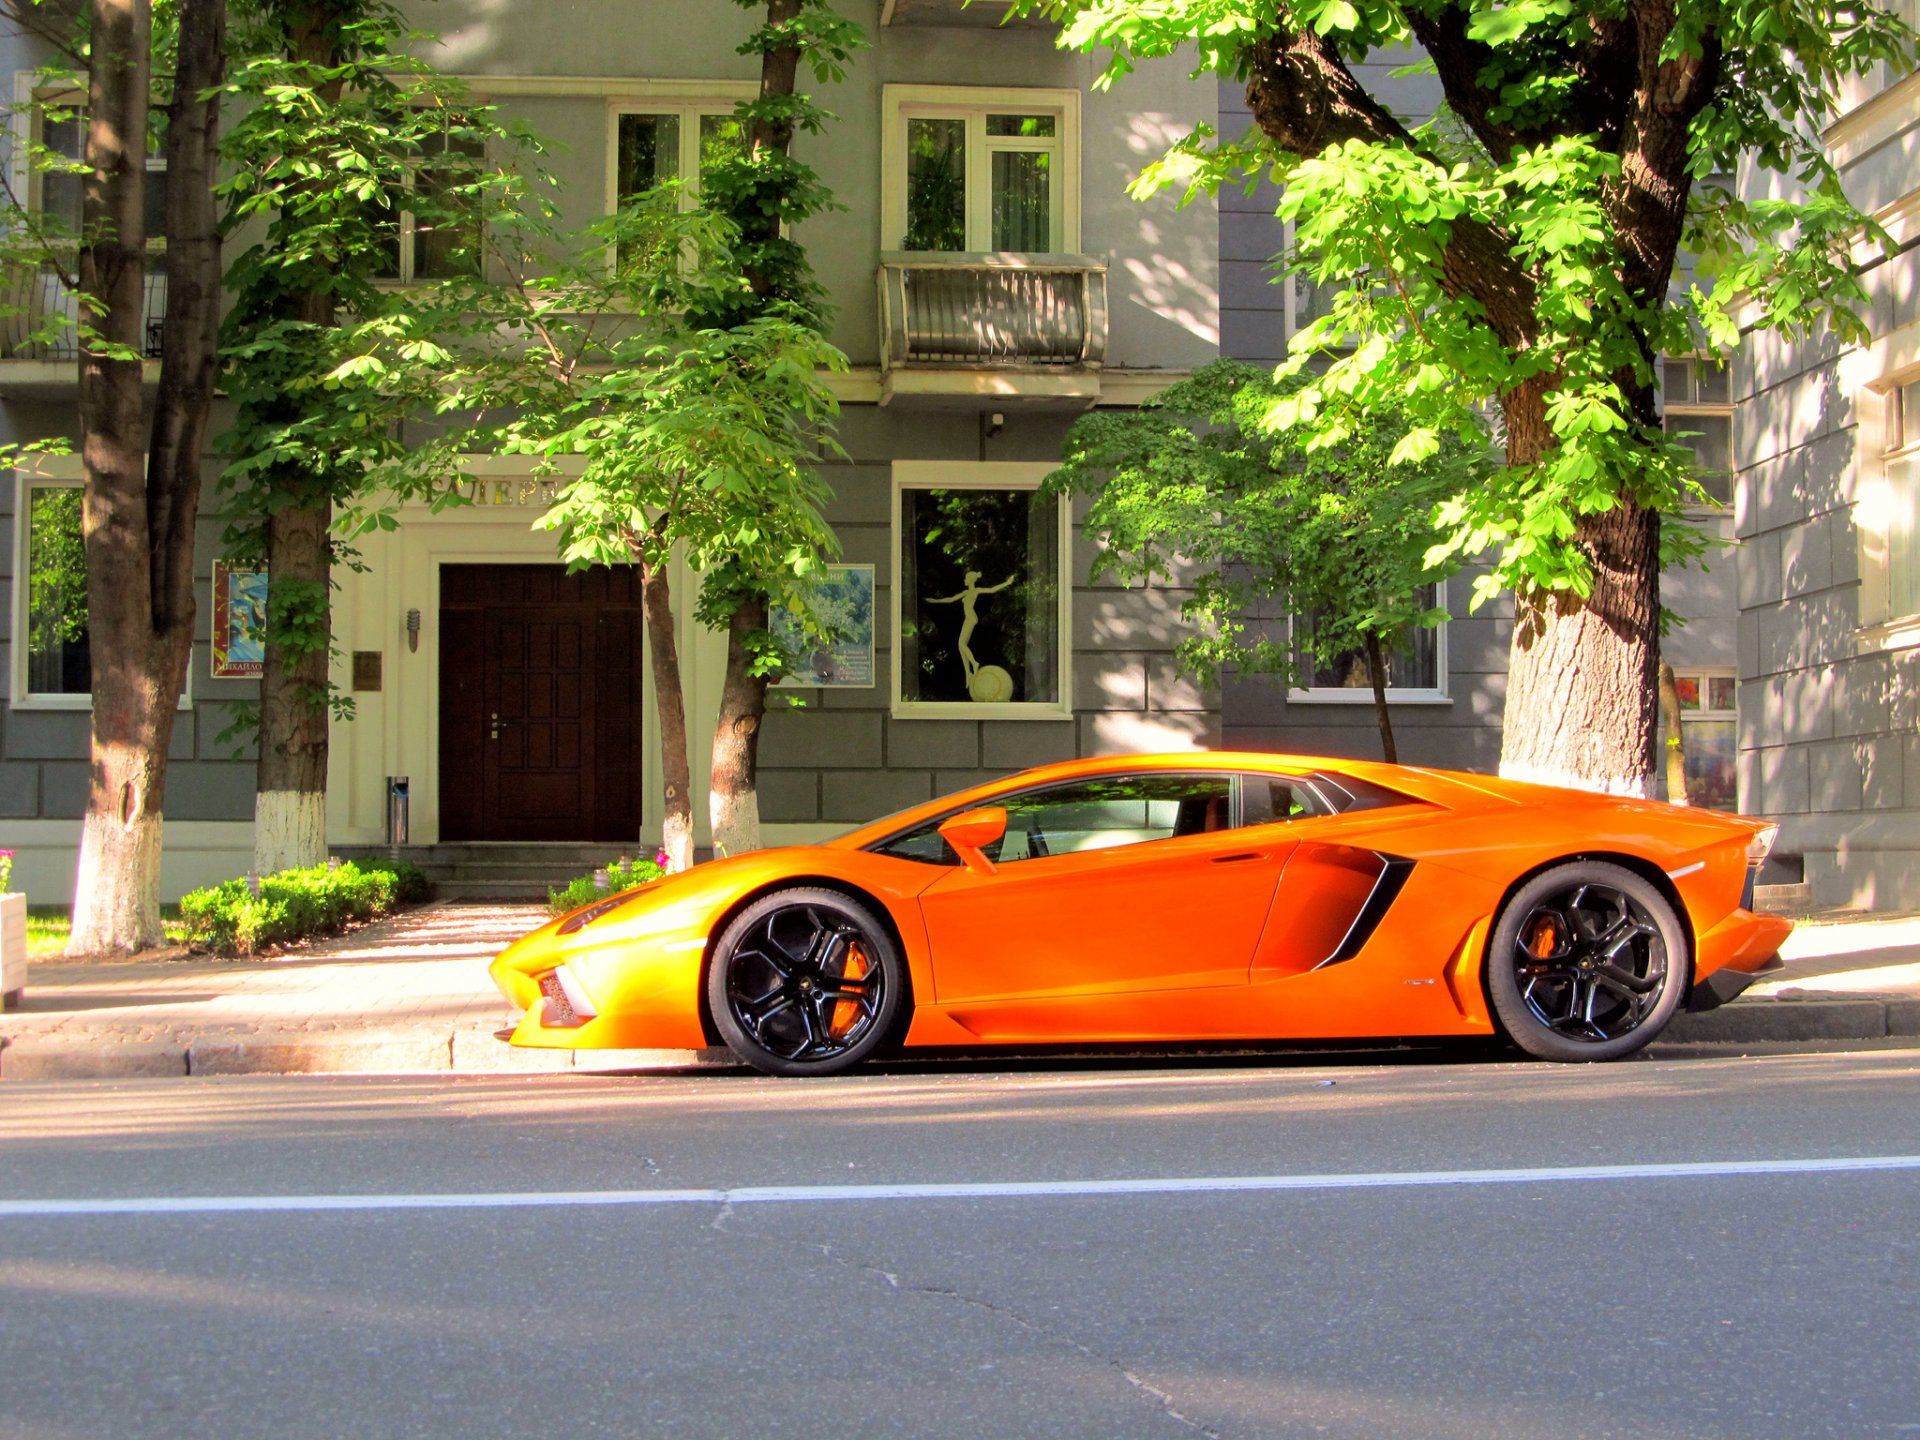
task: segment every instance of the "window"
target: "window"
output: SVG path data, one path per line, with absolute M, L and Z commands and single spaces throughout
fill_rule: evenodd
M 378 278 L 406 283 L 477 276 L 482 270 L 482 230 L 472 197 L 459 193 L 484 161 L 484 149 L 478 137 L 444 130 L 424 136 L 411 183 L 411 203 L 389 222 L 388 256 Z
M 1070 252 L 1078 249 L 1078 91 L 1028 91 L 986 92 L 961 87 L 887 86 L 886 93 L 884 248 L 921 252 Z
M 1044 464 L 953 465 L 902 461 L 896 465 L 895 713 L 972 718 L 1067 717 L 1065 670 L 1067 532 L 1063 503 L 1036 490 L 1050 467 Z
M 1736 735 L 1735 678 L 1731 670 L 1675 670 L 1675 678 L 1681 724 L 1688 798 L 1691 805 L 1733 812 L 1737 809 L 1735 769 Z M 1668 797 L 1665 763 L 1656 767 L 1661 798 Z M 1669 717 L 1663 712 L 1661 734 L 1664 743 Z
M 688 182 L 682 198 L 685 205 L 696 203 L 700 173 L 715 161 L 740 154 L 744 147 L 744 128 L 730 106 L 709 108 L 694 107 L 646 112 L 622 112 L 615 115 L 613 203 L 617 206 L 670 179 L 683 178 Z
M 88 117 L 80 95 L 43 96 L 35 113 L 47 164 L 83 161 Z M 78 237 L 82 227 L 82 204 L 85 176 L 78 169 L 42 169 L 32 177 L 31 193 L 37 197 L 35 208 L 63 235 Z M 164 155 L 148 154 L 143 206 L 149 269 L 158 268 L 165 246 L 167 175 Z
M 1233 829 L 1238 824 L 1233 805 L 1233 777 L 1224 773 L 1189 775 L 1157 774 L 1104 776 L 1013 794 L 986 803 L 1004 807 L 1008 817 L 1005 836 L 982 852 L 999 864 L 1085 852 Z M 928 863 L 953 865 L 960 862 L 937 830 L 951 815 L 943 815 L 875 848 L 877 853 Z
M 1887 396 L 1884 453 L 1884 475 L 1890 503 L 1886 506 L 1886 547 L 1889 614 L 1897 617 L 1920 613 L 1920 544 L 1916 543 L 1915 506 L 1920 503 L 1920 380 L 1911 380 L 1892 389 Z
M 1310 645 L 1312 616 L 1295 616 L 1293 623 L 1297 679 L 1287 698 L 1293 703 L 1373 703 L 1372 667 L 1364 649 L 1343 650 L 1325 659 L 1316 657 Z M 1444 622 L 1434 626 L 1406 625 L 1384 648 L 1385 686 L 1392 703 L 1443 703 L 1449 700 L 1446 687 L 1446 627 Z M 1428 610 L 1444 605 L 1444 586 L 1439 584 L 1423 587 L 1419 603 Z
M 1733 417 L 1728 371 L 1706 358 L 1681 357 L 1665 359 L 1662 366 L 1663 425 L 1668 437 L 1694 454 L 1694 477 L 1711 498 L 1722 506 L 1732 503 Z
M 82 525 L 83 491 L 79 484 L 20 480 L 16 480 L 23 518 L 22 533 L 24 587 L 24 678 L 16 674 L 16 698 L 85 697 L 90 695 L 91 675 L 86 559 Z

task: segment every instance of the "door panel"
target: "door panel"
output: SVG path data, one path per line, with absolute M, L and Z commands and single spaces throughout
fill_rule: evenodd
M 1224 831 L 1001 864 L 990 876 L 955 868 L 920 897 L 934 962 L 937 1004 L 991 1008 L 1045 998 L 1067 1001 L 1129 993 L 1242 985 L 1292 841 L 1282 836 L 1257 844 L 1245 832 Z

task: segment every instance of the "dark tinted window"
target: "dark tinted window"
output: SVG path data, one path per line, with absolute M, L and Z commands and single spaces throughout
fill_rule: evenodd
M 1419 803 L 1412 798 L 1383 786 L 1351 776 L 1329 772 L 1317 772 L 1309 778 L 1331 806 L 1335 814 Z
M 1299 779 L 1260 774 L 1248 774 L 1241 777 L 1245 825 L 1258 825 L 1307 818 L 1332 813 L 1329 803 L 1310 785 Z
M 954 865 L 961 863 L 957 855 L 938 832 L 938 827 L 947 817 L 941 817 L 883 843 L 872 847 L 873 853 L 887 855 L 897 858 L 931 864 Z

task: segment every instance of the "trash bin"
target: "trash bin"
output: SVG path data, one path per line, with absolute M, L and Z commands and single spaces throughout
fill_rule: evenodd
M 387 776 L 387 841 L 389 848 L 396 849 L 409 844 L 409 776 Z

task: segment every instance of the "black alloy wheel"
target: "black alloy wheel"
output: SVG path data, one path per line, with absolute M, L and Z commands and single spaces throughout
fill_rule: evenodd
M 1502 910 L 1489 943 L 1486 965 L 1487 988 L 1494 1012 L 1510 1038 L 1525 1052 L 1545 1060 L 1575 1061 L 1613 1059 L 1635 1052 L 1658 1036 L 1678 1008 L 1689 980 L 1685 931 L 1671 903 L 1646 879 L 1618 865 L 1582 860 L 1556 866 L 1524 885 Z
M 825 1075 L 845 1070 L 874 1052 L 893 1030 L 906 995 L 905 965 L 890 935 L 866 907 L 838 891 L 794 887 L 762 897 L 730 922 L 714 950 L 706 986 L 710 1012 L 726 1044 L 749 1065 L 775 1075 Z

